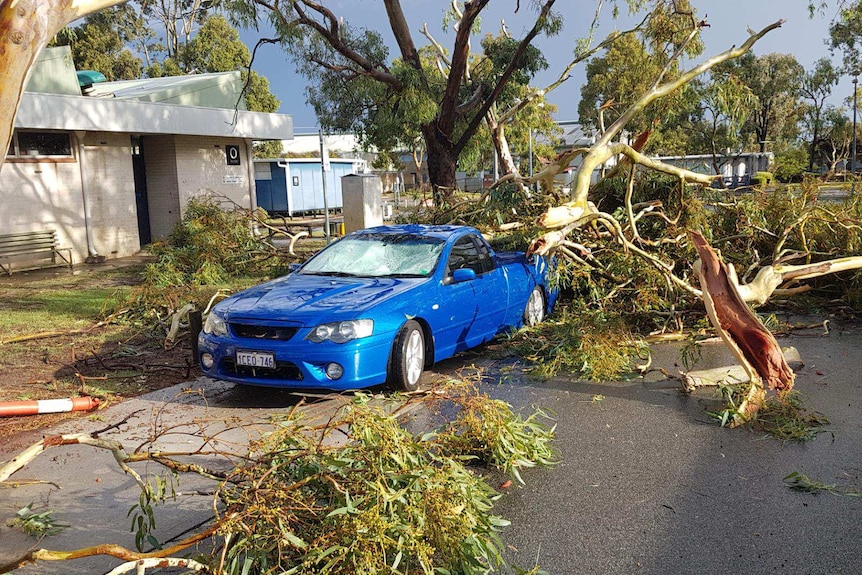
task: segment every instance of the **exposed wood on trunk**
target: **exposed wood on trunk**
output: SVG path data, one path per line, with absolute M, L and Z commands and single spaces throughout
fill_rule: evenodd
M 750 382 L 744 368 L 740 365 L 733 365 L 699 370 L 694 370 L 683 373 L 683 383 L 686 391 L 691 392 L 699 387 L 714 386 L 725 384 L 740 384 Z M 784 358 L 789 364 L 794 363 L 799 365 L 803 364 L 798 351 L 795 347 L 789 347 L 782 351 Z
M 692 231 L 689 236 L 701 260 L 699 275 L 704 302 L 712 324 L 731 349 L 754 384 L 759 379 L 770 389 L 786 390 L 792 388 L 795 376 L 785 360 L 780 347 L 774 337 L 743 300 L 729 276 L 727 268 L 700 233 Z

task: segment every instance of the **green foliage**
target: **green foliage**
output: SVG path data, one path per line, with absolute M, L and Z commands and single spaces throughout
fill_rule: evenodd
M 32 512 L 32 503 L 17 511 L 15 516 L 9 520 L 9 525 L 17 528 L 26 534 L 35 537 L 40 538 L 47 536 L 55 535 L 69 525 L 64 525 L 56 522 L 52 515 L 52 511 L 46 511 L 39 513 Z
M 858 0 L 851 0 L 841 4 L 841 9 L 837 18 L 833 19 L 829 29 L 830 39 L 830 45 L 833 50 L 840 51 L 843 55 L 843 73 L 858 74 L 862 68 L 862 18 L 862 3 Z
M 154 535 L 156 527 L 154 508 L 169 498 L 176 499 L 176 494 L 174 487 L 178 477 L 174 474 L 164 478 L 155 476 L 141 491 L 138 502 L 128 510 L 127 517 L 132 517 L 131 530 L 135 535 L 135 544 L 138 551 L 143 551 L 145 542 L 154 549 L 159 549 L 163 546 Z
M 186 206 L 183 218 L 174 229 L 166 242 L 151 244 L 150 250 L 159 260 L 147 266 L 144 273 L 145 284 L 155 287 L 179 287 L 189 285 L 217 285 L 236 277 L 259 276 L 262 268 L 272 268 L 274 251 L 253 233 L 254 216 L 241 209 L 225 209 L 211 197 L 191 198 Z
M 807 170 L 809 162 L 809 153 L 805 146 L 789 146 L 776 153 L 773 168 L 773 172 L 776 179 L 781 182 L 800 182 L 804 172 Z
M 259 456 L 233 474 L 231 484 L 224 486 L 223 497 L 230 513 L 220 532 L 227 545 L 222 573 L 251 574 L 274 572 L 320 574 L 484 574 L 503 565 L 502 544 L 498 531 L 509 523 L 491 513 L 498 494 L 482 478 L 464 465 L 488 447 L 479 444 L 496 429 L 505 428 L 516 445 L 506 454 L 506 441 L 502 441 L 489 458 L 526 466 L 545 463 L 530 457 L 549 457 L 548 441 L 551 430 L 542 430 L 534 418 L 520 420 L 494 402 L 467 394 L 471 399 L 461 407 L 467 414 L 478 406 L 483 411 L 477 416 L 463 415 L 458 426 L 464 437 L 454 437 L 459 431 L 445 430 L 414 437 L 362 394 L 323 430 L 323 438 L 288 416 L 279 429 L 254 447 Z M 472 416 L 493 428 L 487 434 L 474 432 Z
M 765 432 L 770 437 L 785 442 L 789 441 L 802 442 L 813 440 L 818 435 L 826 431 L 825 427 L 830 421 L 822 414 L 811 411 L 804 407 L 801 395 L 793 389 L 767 398 L 746 425 L 750 428 Z M 707 413 L 724 427 L 732 421 L 749 419 L 739 412 L 739 407 L 751 387 L 750 383 L 730 383 L 719 385 L 719 392 L 725 404 L 721 410 Z
M 597 381 L 606 381 L 616 379 L 633 370 L 635 362 L 647 352 L 647 345 L 634 335 L 620 316 L 607 314 L 573 302 L 567 306 L 558 308 L 557 312 L 543 323 L 531 328 L 525 328 L 515 333 L 510 341 L 513 351 L 523 358 L 538 362 L 530 373 L 544 379 L 553 377 L 561 373 L 576 374 L 584 378 Z
M 772 172 L 764 171 L 760 171 L 755 173 L 755 175 L 752 179 L 752 184 L 761 187 L 767 185 L 771 185 L 773 182 L 774 176 Z
M 586 67 L 587 82 L 581 87 L 581 99 L 578 109 L 580 119 L 594 129 L 599 128 L 599 108 L 607 103 L 612 105 L 604 111 L 604 125 L 608 126 L 642 95 L 647 92 L 662 72 L 666 62 L 666 54 L 653 52 L 638 36 L 628 34 L 618 37 L 600 56 L 590 60 Z M 646 131 L 651 132 L 646 150 L 664 153 L 681 153 L 688 148 L 688 136 L 691 131 L 691 116 L 695 110 L 696 102 L 693 89 L 689 86 L 685 86 L 651 105 L 627 124 L 626 129 L 635 136 Z M 678 66 L 672 66 L 665 76 L 666 81 L 672 79 L 678 72 Z
M 281 141 L 275 140 L 276 141 L 256 142 L 254 145 L 254 157 L 257 158 L 267 159 L 283 157 L 283 147 Z
M 142 285 L 133 291 L 120 293 L 105 305 L 105 315 L 121 313 L 123 321 L 158 323 L 190 302 L 200 311 L 206 308 L 211 298 L 254 285 L 265 279 L 287 272 L 287 261 L 281 258 L 271 244 L 254 234 L 254 224 L 267 218 L 262 211 L 252 212 L 229 204 L 221 205 L 214 197 L 205 196 L 189 200 L 183 218 L 175 227 L 167 241 L 150 244 L 149 250 L 158 259 L 144 268 Z
M 455 419 L 436 438 L 441 453 L 450 457 L 460 458 L 471 457 L 513 476 L 520 485 L 525 484 L 519 469 L 531 468 L 538 465 L 547 467 L 555 463 L 555 454 L 551 444 L 554 429 L 545 426 L 539 419 L 548 419 L 548 415 L 539 410 L 524 419 L 512 412 L 512 407 L 504 401 L 492 399 L 486 395 L 477 393 L 471 388 L 465 388 L 456 400 L 461 409 Z
M 758 412 L 753 424 L 756 428 L 767 432 L 771 437 L 783 441 L 793 441 L 800 442 L 813 440 L 819 434 L 828 431 L 824 427 L 830 424 L 829 419 L 820 413 L 811 411 L 804 407 L 801 394 L 795 390 L 767 398 L 764 404 Z
M 840 488 L 835 484 L 830 484 L 811 479 L 806 475 L 797 471 L 793 471 L 782 479 L 789 489 L 798 492 L 812 494 L 816 494 L 824 492 L 834 495 L 854 497 L 862 497 L 862 493 L 858 489 L 850 488 Z
M 716 67 L 720 72 L 736 74 L 758 99 L 747 125 L 747 130 L 758 144 L 760 151 L 764 151 L 768 142 L 791 142 L 797 134 L 797 123 L 799 111 L 798 101 L 804 70 L 793 55 L 774 53 L 758 56 L 748 52 L 740 58 L 726 62 Z
M 852 223 L 862 219 L 862 206 L 857 198 L 848 198 L 844 201 L 825 204 L 818 202 L 816 188 L 806 188 L 796 191 L 780 186 L 775 191 L 754 193 L 736 197 L 726 197 L 713 205 L 712 226 L 715 247 L 721 249 L 724 259 L 744 269 L 756 264 L 770 264 L 787 253 L 800 253 L 813 261 L 860 253 L 862 249 L 862 230 Z M 837 287 L 845 294 L 859 286 L 853 274 L 837 274 L 821 280 L 807 280 L 806 283 L 816 288 L 829 285 Z M 827 297 L 841 297 L 836 291 L 830 291 Z M 762 258 L 759 262 L 752 259 L 755 254 Z

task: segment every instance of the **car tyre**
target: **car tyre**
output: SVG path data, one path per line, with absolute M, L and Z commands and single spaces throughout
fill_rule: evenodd
M 524 325 L 530 327 L 536 326 L 545 319 L 546 306 L 544 293 L 541 287 L 535 285 L 527 301 L 523 315 Z
M 413 320 L 408 320 L 395 337 L 390 375 L 390 383 L 394 388 L 406 391 L 416 391 L 419 387 L 419 381 L 424 370 L 426 349 L 424 333 L 419 323 Z

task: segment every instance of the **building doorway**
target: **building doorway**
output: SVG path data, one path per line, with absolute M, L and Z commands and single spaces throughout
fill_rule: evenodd
M 136 209 L 140 244 L 142 248 L 152 242 L 150 223 L 144 154 L 144 144 L 142 136 L 132 136 L 131 143 Z

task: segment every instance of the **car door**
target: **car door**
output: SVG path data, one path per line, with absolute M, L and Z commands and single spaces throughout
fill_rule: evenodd
M 475 330 L 482 341 L 488 341 L 496 335 L 504 321 L 508 300 L 508 294 L 505 277 L 502 269 L 498 268 L 495 262 L 492 251 L 485 240 L 479 236 L 472 234 L 467 237 L 472 241 L 474 248 L 468 257 L 470 261 L 468 265 L 476 272 L 476 279 L 472 282 L 477 301 L 478 310 L 475 325 Z
M 474 288 L 474 281 L 455 281 L 452 274 L 455 270 L 470 267 L 471 255 L 475 250 L 472 240 L 468 237 L 462 237 L 455 242 L 447 258 L 441 290 L 441 306 L 448 321 L 436 336 L 436 345 L 445 357 L 478 344 L 476 321 L 479 313 L 479 307 Z
M 447 260 L 446 277 L 444 288 L 447 292 L 446 299 L 453 307 L 450 317 L 457 318 L 453 323 L 453 329 L 457 324 L 456 343 L 456 351 L 474 347 L 492 338 L 496 333 L 503 320 L 507 303 L 505 290 L 499 285 L 505 282 L 500 270 L 496 268 L 490 249 L 482 239 L 474 234 L 469 234 L 456 241 Z M 452 273 L 458 269 L 472 269 L 476 274 L 474 279 L 457 283 L 452 280 Z

